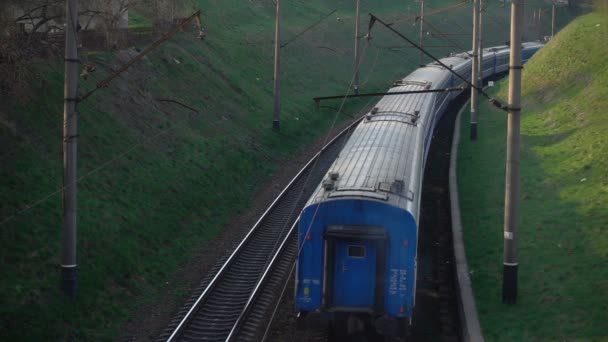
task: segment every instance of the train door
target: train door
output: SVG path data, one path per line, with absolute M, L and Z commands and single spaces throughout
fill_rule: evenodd
M 385 261 L 386 263 L 387 234 L 385 229 L 381 227 L 365 226 L 329 226 L 325 233 L 325 249 L 323 297 L 323 306 L 330 311 L 367 312 L 383 312 L 384 304 L 384 288 L 386 272 Z
M 335 242 L 333 304 L 335 307 L 354 308 L 370 308 L 374 306 L 375 302 L 375 286 L 376 262 L 377 252 L 375 244 L 371 241 L 367 240 L 339 240 Z

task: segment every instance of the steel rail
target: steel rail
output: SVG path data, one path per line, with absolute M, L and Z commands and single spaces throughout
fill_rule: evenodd
M 166 341 L 169 342 L 175 341 L 178 336 L 182 334 L 183 330 L 200 308 L 201 303 L 208 299 L 210 294 L 221 282 L 222 277 L 225 276 L 227 269 L 235 263 L 247 244 L 252 240 L 262 225 L 269 217 L 272 210 L 285 198 L 287 193 L 291 190 L 295 183 L 301 180 L 302 175 L 307 172 L 313 172 L 311 168 L 319 157 L 339 139 L 351 130 L 353 126 L 359 123 L 362 118 L 359 118 L 339 133 L 332 139 L 318 152 L 306 164 L 280 193 L 253 226 L 213 277 L 209 283 L 174 329 Z M 291 229 L 288 234 L 292 233 Z
M 256 300 L 259 296 L 263 287 L 268 280 L 272 270 L 275 266 L 279 256 L 283 253 L 287 246 L 298 224 L 298 220 L 296 220 L 286 235 L 278 249 L 262 275 L 240 315 L 235 322 L 233 327 L 225 341 L 234 341 L 237 336 L 238 331 L 244 322 L 245 318 L 248 314 Z

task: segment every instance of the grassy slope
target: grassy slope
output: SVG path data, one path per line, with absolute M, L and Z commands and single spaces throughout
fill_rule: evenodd
M 526 65 L 523 76 L 523 100 L 521 173 L 522 183 L 520 233 L 520 278 L 518 303 L 512 307 L 501 303 L 505 141 L 506 124 L 505 115 L 484 104 L 481 109 L 479 142 L 462 141 L 458 168 L 461 204 L 467 249 L 483 329 L 488 341 L 608 341 L 605 320 L 608 307 L 608 211 L 606 204 L 608 197 L 608 123 L 605 116 L 608 105 L 608 45 L 608 12 L 596 12 L 580 18 L 564 29 Z M 495 92 L 501 98 L 507 98 L 507 82 L 501 82 Z M 468 116 L 463 118 L 463 136 L 468 136 Z
M 272 80 L 272 46 L 274 9 L 271 1 L 199 0 L 209 37 L 200 43 L 192 31 L 182 33 L 113 83 L 79 106 L 79 176 L 79 238 L 78 251 L 80 279 L 78 303 L 67 302 L 57 291 L 61 227 L 61 195 L 52 193 L 61 187 L 62 67 L 59 61 L 43 61 L 39 67 L 44 76 L 36 88 L 38 100 L 22 105 L 7 100 L 9 113 L 2 113 L 14 128 L 0 124 L 0 204 L 0 269 L 4 270 L 0 281 L 0 336 L 9 340 L 111 340 L 134 307 L 153 298 L 163 288 L 173 272 L 222 228 L 233 212 L 245 209 L 257 184 L 269 178 L 279 163 L 324 133 L 334 119 L 335 110 L 315 109 L 310 97 L 345 92 L 352 76 L 352 3 L 344 2 L 335 16 L 283 49 L 283 106 L 281 134 L 270 132 Z M 363 91 L 383 90 L 399 75 L 405 75 L 414 68 L 419 56 L 410 49 L 387 49 L 383 46 L 405 46 L 404 42 L 377 26 L 371 46 L 363 46 L 361 76 Z M 334 8 L 335 0 L 291 0 L 284 5 L 284 41 Z M 112 52 L 83 55 L 83 60 L 97 64 L 98 71 L 80 85 L 82 90 L 89 89 L 126 58 L 118 60 Z M 382 0 L 362 9 L 362 14 L 370 11 L 395 18 L 404 5 L 400 0 Z M 457 16 L 437 15 L 436 27 L 468 26 L 471 17 L 468 10 Z M 177 99 L 199 110 L 197 114 L 175 105 L 156 102 L 157 98 Z M 415 38 L 418 28 L 405 22 L 396 27 Z M 369 101 L 351 101 L 345 111 L 353 113 Z M 433 48 L 435 54 L 442 55 L 459 47 Z M 35 206 L 14 218 L 10 216 L 34 202 Z M 426 4 L 438 8 L 448 0 L 437 0 Z M 134 15 L 137 25 L 145 25 L 147 19 Z M 455 38 L 463 46 L 468 46 L 469 37 Z M 441 39 L 429 37 L 428 44 L 441 45 Z M 505 12 L 496 8 L 495 19 Z M 503 41 L 498 35 L 490 39 Z

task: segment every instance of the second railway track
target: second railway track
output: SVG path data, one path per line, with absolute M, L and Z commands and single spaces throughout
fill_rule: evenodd
M 267 311 L 279 298 L 280 292 L 290 272 L 297 253 L 296 237 L 291 233 L 300 212 L 336 157 L 357 121 L 341 132 L 322 149 L 295 177 L 276 199 L 229 256 L 218 262 L 159 338 L 159 341 L 214 341 L 239 340 L 257 340 L 259 334 L 264 332 Z

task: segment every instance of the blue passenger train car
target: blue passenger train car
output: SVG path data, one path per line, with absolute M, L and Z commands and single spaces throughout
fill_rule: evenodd
M 296 308 L 304 319 L 316 322 L 330 322 L 333 328 L 348 331 L 361 324 L 373 325 L 379 333 L 387 335 L 400 335 L 411 320 L 415 303 L 418 223 L 424 166 L 434 130 L 445 109 L 457 93 L 442 92 L 384 96 L 358 125 L 324 179 L 308 202 L 300 216 L 298 237 L 301 248 L 298 259 L 295 292 Z M 430 63 L 395 83 L 389 92 L 394 92 L 464 86 L 464 82 L 437 63 Z M 485 78 L 508 70 L 509 50 L 507 46 L 484 49 L 483 74 Z M 443 63 L 465 78 L 470 79 L 471 61 L 467 53 L 451 55 L 442 59 Z M 522 56 L 525 61 L 541 47 L 541 43 L 524 43 Z

